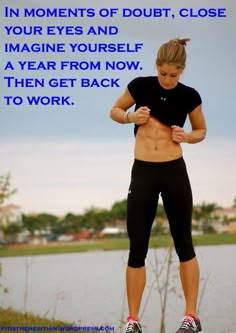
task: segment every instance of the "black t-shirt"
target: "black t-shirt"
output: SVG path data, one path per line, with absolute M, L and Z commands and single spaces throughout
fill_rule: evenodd
M 194 109 L 202 103 L 199 93 L 194 89 L 179 82 L 175 88 L 171 89 L 165 89 L 160 86 L 157 76 L 149 76 L 147 77 L 137 77 L 130 82 L 127 87 L 131 95 L 134 99 L 136 103 L 135 107 L 135 111 L 142 106 L 147 106 L 151 110 L 150 115 L 158 120 L 162 123 L 168 126 L 176 125 L 182 127 L 184 126 L 188 113 L 192 112 Z M 135 135 L 139 126 L 135 124 Z

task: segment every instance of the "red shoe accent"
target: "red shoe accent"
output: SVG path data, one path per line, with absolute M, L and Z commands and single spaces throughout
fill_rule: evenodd
M 190 314 L 185 315 L 188 316 L 189 316 L 195 319 L 195 320 L 200 321 L 200 319 L 194 315 L 190 313 Z
M 137 320 L 133 315 L 129 315 L 127 318 L 127 322 L 131 321 L 129 320 L 137 321 Z

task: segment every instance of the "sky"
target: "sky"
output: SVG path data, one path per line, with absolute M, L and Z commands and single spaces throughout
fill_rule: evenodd
M 0 174 L 11 173 L 12 187 L 19 189 L 10 202 L 19 205 L 23 212 L 46 212 L 55 214 L 80 213 L 91 206 L 110 208 L 113 203 L 126 197 L 133 158 L 133 125 L 121 125 L 114 122 L 109 118 L 109 112 L 116 99 L 122 92 L 130 80 L 138 76 L 156 75 L 155 60 L 157 49 L 163 43 L 176 37 L 188 37 L 192 39 L 187 46 L 187 66 L 181 78 L 182 82 L 195 88 L 201 95 L 203 102 L 203 109 L 208 128 L 206 141 L 195 145 L 182 144 L 193 189 L 195 203 L 215 202 L 224 207 L 231 206 L 236 195 L 236 181 L 235 177 L 236 161 L 236 134 L 235 130 L 236 116 L 234 106 L 235 68 L 233 58 L 236 51 L 235 37 L 236 13 L 236 2 L 228 0 L 168 0 L 124 1 L 86 0 L 50 1 L 50 8 L 93 8 L 96 13 L 95 17 L 59 18 L 27 18 L 22 16 L 25 8 L 49 8 L 48 1 L 15 0 L 11 8 L 19 9 L 20 17 L 4 17 L 5 7 L 10 7 L 9 2 L 3 0 L 0 5 L 1 21 L 0 102 Z M 136 43 L 144 45 L 139 52 L 121 53 L 92 53 L 70 52 L 69 43 L 125 43 L 132 46 Z M 66 53 L 5 53 L 3 45 L 7 43 L 65 43 Z M 122 16 L 123 8 L 144 8 L 148 10 L 155 8 L 170 8 L 175 17 L 139 17 L 127 18 Z M 27 96 L 69 96 L 74 105 L 62 106 L 28 106 Z M 179 11 L 183 8 L 191 8 L 195 16 L 199 9 L 226 8 L 226 17 L 179 17 Z M 102 70 L 59 70 L 60 61 L 100 62 Z M 98 79 L 119 79 L 119 87 L 105 88 L 81 87 L 81 78 Z M 56 62 L 56 70 L 24 71 L 20 70 L 19 61 Z M 45 87 L 32 87 L 8 86 L 7 81 L 4 77 L 44 79 Z M 4 26 L 25 26 L 41 26 L 43 35 L 8 35 Z M 83 35 L 46 35 L 47 26 L 82 26 Z M 105 70 L 106 61 L 140 62 L 138 70 Z M 117 35 L 86 35 L 90 26 L 112 26 L 118 29 Z M 54 88 L 48 86 L 49 79 L 74 78 L 74 86 Z M 20 96 L 24 101 L 22 105 L 7 105 L 4 96 Z M 118 13 L 113 17 L 102 18 L 98 13 L 102 9 L 118 8 Z M 13 64 L 14 70 L 4 70 L 8 61 Z M 184 129 L 189 130 L 187 122 Z

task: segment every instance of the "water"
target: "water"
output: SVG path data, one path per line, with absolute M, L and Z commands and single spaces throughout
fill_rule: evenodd
M 117 333 L 124 331 L 119 328 L 121 319 L 126 317 L 127 311 L 125 292 L 125 271 L 127 256 L 127 251 L 112 251 L 106 252 L 101 251 L 84 253 L 25 257 L 4 258 L 0 260 L 3 268 L 2 284 L 9 289 L 9 294 L 0 294 L 1 298 L 0 305 L 5 308 L 10 307 L 18 310 L 31 312 L 37 315 L 63 320 L 78 325 L 108 324 L 115 327 Z M 199 312 L 205 333 L 221 333 L 236 332 L 236 245 L 197 247 L 196 249 L 201 271 L 201 284 L 200 293 L 202 299 Z M 152 270 L 155 265 L 155 255 L 158 255 L 159 269 L 167 253 L 167 249 L 149 250 L 147 262 L 147 282 L 142 304 L 141 313 L 145 310 L 142 319 L 145 333 L 159 333 L 160 313 L 160 295 L 157 289 L 157 285 L 155 282 L 146 306 L 145 304 L 155 277 Z M 178 260 L 174 253 L 169 284 L 169 292 L 167 301 L 166 324 L 166 333 L 174 333 L 179 325 L 183 315 L 184 305 L 181 288 L 178 276 Z M 159 280 L 161 284 L 165 275 L 165 269 Z

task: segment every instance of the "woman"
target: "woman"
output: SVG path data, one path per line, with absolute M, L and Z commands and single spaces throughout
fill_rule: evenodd
M 122 124 L 135 123 L 135 157 L 127 202 L 127 229 L 130 242 L 130 249 L 126 277 L 127 295 L 129 311 L 125 333 L 132 333 L 143 332 L 139 320 L 139 310 L 146 279 L 145 274 L 145 261 L 152 224 L 155 218 L 159 194 L 161 194 L 163 203 L 168 219 L 171 233 L 180 263 L 180 277 L 186 303 L 185 314 L 181 326 L 176 333 L 193 332 L 202 332 L 200 321 L 196 312 L 199 281 L 199 267 L 192 243 L 191 228 L 192 206 L 192 193 L 184 160 L 182 154 L 181 143 L 197 143 L 205 139 L 206 127 L 201 105 L 202 103 L 199 93 L 194 89 L 179 82 L 179 78 L 185 67 L 186 59 L 185 45 L 190 39 L 176 39 L 163 44 L 158 50 L 156 62 L 158 76 L 139 77 L 131 81 L 124 92 L 117 100 L 111 110 L 110 117 L 115 121 Z M 182 128 L 188 115 L 192 129 L 188 134 Z M 135 104 L 135 112 L 126 111 Z

